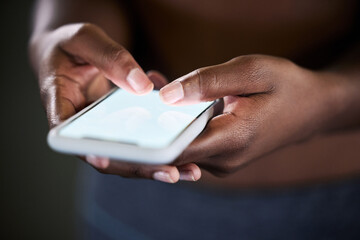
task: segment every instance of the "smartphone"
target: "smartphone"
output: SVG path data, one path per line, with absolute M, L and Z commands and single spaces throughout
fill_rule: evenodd
M 148 94 L 141 96 L 131 94 L 122 89 L 116 88 L 100 99 L 51 130 L 48 135 L 48 144 L 52 149 L 62 153 L 82 155 L 93 155 L 107 157 L 117 160 L 149 164 L 168 164 L 175 160 L 183 151 L 201 132 L 205 127 L 208 121 L 214 114 L 216 106 L 219 106 L 220 100 L 185 106 L 169 106 L 161 102 L 158 91 L 153 91 Z

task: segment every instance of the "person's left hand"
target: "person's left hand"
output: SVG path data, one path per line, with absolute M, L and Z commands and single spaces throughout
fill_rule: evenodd
M 305 140 L 314 134 L 323 130 L 331 125 L 331 119 L 335 119 L 339 113 L 342 104 L 338 104 L 338 99 L 342 99 L 344 92 L 340 86 L 339 79 L 328 74 L 310 71 L 300 67 L 285 59 L 259 55 L 250 55 L 236 58 L 223 64 L 198 69 L 182 77 L 167 85 L 160 90 L 160 96 L 165 103 L 173 105 L 191 104 L 224 98 L 224 109 L 222 114 L 212 119 L 204 130 L 173 164 L 180 165 L 192 162 L 218 176 L 222 176 L 232 173 L 247 163 L 279 148 L 290 144 Z

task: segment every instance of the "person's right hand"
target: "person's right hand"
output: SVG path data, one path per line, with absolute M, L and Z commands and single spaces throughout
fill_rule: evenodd
M 128 51 L 109 37 L 103 30 L 93 24 L 69 24 L 52 31 L 33 37 L 30 47 L 32 62 L 38 74 L 41 97 L 46 110 L 49 124 L 51 128 L 57 125 L 109 91 L 111 87 L 109 80 L 114 84 L 127 91 L 139 95 L 149 93 L 155 87 L 160 88 L 167 83 L 166 79 L 160 74 L 156 72 L 151 72 L 146 75 Z M 114 161 L 104 158 L 88 156 L 86 161 L 101 172 L 120 175 L 126 177 L 154 178 L 166 182 L 176 182 L 181 178 L 185 180 L 196 180 L 200 178 L 200 169 L 194 164 L 187 164 L 178 167 L 166 165 L 155 165 L 151 166 Z

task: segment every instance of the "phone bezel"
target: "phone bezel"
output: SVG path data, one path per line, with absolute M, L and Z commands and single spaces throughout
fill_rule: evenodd
M 165 148 L 153 148 L 141 146 L 130 142 L 125 142 L 93 138 L 74 138 L 63 136 L 60 133 L 61 129 L 70 124 L 76 119 L 79 118 L 105 100 L 119 88 L 113 88 L 111 91 L 99 99 L 51 130 L 48 135 L 48 143 L 51 148 L 62 153 L 73 154 L 91 154 L 114 158 L 123 157 L 119 160 L 152 164 L 168 163 L 174 160 L 174 158 L 182 152 L 186 146 L 190 144 L 193 139 L 202 131 L 208 120 L 214 115 L 214 106 L 221 101 L 219 100 L 215 100 L 204 110 L 195 117 L 193 121 L 186 126 Z M 188 135 L 186 138 L 179 142 L 180 137 Z M 190 133 L 195 130 L 196 136 Z M 122 148 L 124 154 L 120 154 Z M 137 153 L 132 155 L 131 152 Z M 175 149 L 177 145 L 179 149 Z M 120 149 L 117 152 L 116 149 Z M 75 148 L 77 145 L 78 149 Z

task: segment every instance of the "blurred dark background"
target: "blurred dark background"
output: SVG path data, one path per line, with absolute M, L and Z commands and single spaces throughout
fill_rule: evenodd
M 30 33 L 31 19 L 31 10 L 34 1 L 3 1 L 0 8 L 1 28 L 0 48 L 1 70 L 1 91 L 0 98 L 1 109 L 0 126 L 1 140 L 0 181 L 0 193 L 1 239 L 73 239 L 76 226 L 74 218 L 75 214 L 75 181 L 78 164 L 83 164 L 73 157 L 53 153 L 47 146 L 46 137 L 48 130 L 46 117 L 40 101 L 37 80 L 29 65 L 27 50 L 27 45 Z
M 40 100 L 36 77 L 31 70 L 28 59 L 27 50 L 27 44 L 30 32 L 31 20 L 31 12 L 33 1 L 3 1 L 1 5 L 1 38 L 0 42 L 1 72 L 1 92 L 0 96 L 1 112 L 1 148 L 0 173 L 1 239 L 73 239 L 74 227 L 74 189 L 76 166 L 78 162 L 74 158 L 56 154 L 49 149 L 46 144 L 47 122 Z

